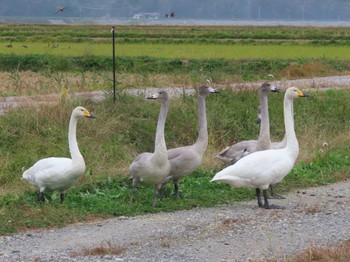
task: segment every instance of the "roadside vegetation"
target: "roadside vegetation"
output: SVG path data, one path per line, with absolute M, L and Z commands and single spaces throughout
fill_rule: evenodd
M 275 79 L 291 79 L 307 77 L 348 74 L 350 60 L 346 53 L 330 56 L 315 53 L 320 48 L 325 52 L 334 48 L 346 51 L 350 32 L 344 28 L 246 27 L 158 27 L 129 26 L 117 28 L 117 43 L 125 49 L 117 51 L 118 96 L 115 105 L 110 97 L 99 103 L 86 100 L 67 100 L 63 94 L 60 104 L 18 109 L 0 117 L 0 234 L 7 234 L 31 228 L 63 226 L 70 223 L 114 216 L 128 216 L 165 211 L 170 211 L 217 205 L 254 198 L 254 191 L 246 189 L 232 189 L 227 184 L 209 183 L 214 174 L 224 166 L 215 158 L 215 154 L 234 142 L 258 137 L 259 128 L 255 122 L 257 111 L 258 99 L 256 90 L 241 89 L 231 90 L 228 84 L 241 82 L 267 80 L 267 74 L 274 74 Z M 112 60 L 107 51 L 111 35 L 109 29 L 101 26 L 69 26 L 13 25 L 0 24 L 0 96 L 30 95 L 92 90 L 111 90 Z M 172 195 L 173 186 L 169 184 L 166 190 L 167 197 L 159 202 L 155 209 L 151 208 L 153 187 L 140 186 L 135 203 L 130 201 L 131 185 L 128 168 L 135 156 L 142 152 L 153 150 L 155 129 L 160 105 L 140 97 L 125 95 L 120 91 L 132 87 L 165 87 L 172 86 L 197 87 L 210 77 L 214 86 L 222 86 L 221 94 L 207 98 L 207 106 L 209 137 L 209 147 L 202 166 L 190 176 L 182 180 L 180 186 L 182 198 L 176 202 Z M 309 98 L 296 100 L 295 105 L 295 123 L 301 150 L 298 161 L 294 169 L 278 187 L 280 194 L 294 189 L 332 183 L 349 177 L 350 111 L 350 90 L 330 90 L 311 93 Z M 67 137 L 68 122 L 72 109 L 78 105 L 83 105 L 98 117 L 92 121 L 79 120 L 77 132 L 79 145 L 88 167 L 86 173 L 76 186 L 68 190 L 65 202 L 60 204 L 58 192 L 47 193 L 48 201 L 43 205 L 37 201 L 38 191 L 21 180 L 22 167 L 27 168 L 41 158 L 52 156 L 69 156 Z M 168 148 L 191 144 L 197 138 L 197 97 L 172 98 L 165 131 Z M 282 140 L 284 133 L 282 109 L 283 93 L 270 95 L 269 101 L 272 141 Z M 294 52 L 290 57 L 268 57 L 270 47 L 275 54 L 278 47 L 285 53 L 284 45 Z M 306 53 L 299 52 L 297 47 L 308 49 Z M 236 47 L 240 52 L 226 58 L 226 54 L 234 54 Z
M 166 191 L 167 197 L 159 202 L 155 209 L 151 208 L 153 187 L 140 186 L 135 203 L 130 201 L 131 189 L 128 167 L 135 156 L 142 152 L 154 150 L 154 137 L 159 106 L 157 102 L 147 101 L 142 97 L 121 95 L 114 105 L 111 99 L 96 103 L 89 101 L 63 101 L 58 105 L 16 110 L 8 113 L 0 118 L 1 129 L 0 161 L 1 165 L 0 186 L 0 215 L 2 223 L 1 234 L 11 233 L 25 228 L 60 226 L 70 223 L 104 217 L 137 215 L 147 213 L 211 206 L 254 198 L 254 191 L 247 189 L 232 189 L 227 184 L 209 183 L 214 174 L 223 167 L 220 161 L 215 159 L 215 154 L 233 142 L 257 137 L 259 128 L 255 122 L 258 97 L 256 91 L 240 90 L 234 92 L 225 88 L 219 95 L 208 97 L 207 102 L 209 137 L 209 147 L 203 165 L 189 177 L 181 181 L 180 189 L 182 198 L 177 202 L 172 195 L 174 186 L 169 184 Z M 310 98 L 297 100 L 295 104 L 296 125 L 301 151 L 297 164 L 289 176 L 277 187 L 281 193 L 294 189 L 327 184 L 347 178 L 349 174 L 349 157 L 350 97 L 348 89 L 334 91 L 312 92 Z M 78 141 L 88 167 L 85 175 L 74 188 L 68 190 L 65 202 L 60 205 L 59 194 L 55 192 L 48 194 L 48 203 L 39 204 L 37 190 L 21 180 L 22 167 L 28 167 L 41 158 L 49 156 L 69 156 L 67 141 L 67 124 L 72 109 L 78 105 L 84 105 L 98 117 L 92 121 L 79 121 L 78 126 Z M 196 97 L 172 98 L 166 128 L 166 140 L 169 148 L 193 143 L 197 136 L 197 114 Z M 282 140 L 284 132 L 282 110 L 283 93 L 270 96 L 270 110 L 271 128 L 274 141 Z

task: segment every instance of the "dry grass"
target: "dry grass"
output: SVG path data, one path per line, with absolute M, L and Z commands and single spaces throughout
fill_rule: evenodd
M 103 90 L 112 86 L 112 76 L 111 72 L 87 72 L 83 73 L 61 72 L 48 73 L 42 72 L 40 73 L 28 71 L 16 71 L 12 72 L 0 72 L 0 77 L 2 80 L 0 84 L 0 92 L 1 96 L 8 96 L 31 95 L 44 94 L 61 93 L 63 88 L 67 89 L 71 92 L 99 90 Z M 143 74 L 123 73 L 117 74 L 118 88 L 139 87 L 179 86 L 192 87 L 193 85 L 193 81 L 190 73 L 181 75 L 153 74 L 141 75 Z
M 108 74 L 96 73 L 92 72 L 84 73 L 57 72 L 53 73 L 39 73 L 28 71 L 16 71 L 14 72 L 0 72 L 0 76 L 2 80 L 0 86 L 0 94 L 4 96 L 33 95 L 42 94 L 61 93 L 63 88 L 67 89 L 71 92 L 91 90 L 98 89 L 102 89 L 101 84 L 109 83 L 111 78 Z
M 300 204 L 297 206 L 295 211 L 299 213 L 303 213 L 314 214 L 319 213 L 326 210 L 326 206 L 318 203 L 310 205 L 304 204 Z
M 328 262 L 346 262 L 350 260 L 350 240 L 348 240 L 333 246 L 328 246 L 318 247 L 315 245 L 311 245 L 304 251 L 296 255 L 292 258 L 287 260 L 289 262 L 307 262 L 311 261 Z
M 251 221 L 251 218 L 245 217 L 239 217 L 237 218 L 224 218 L 219 226 L 220 227 L 227 229 L 233 229 L 240 228 L 244 225 Z
M 325 65 L 317 62 L 307 64 L 303 65 L 299 65 L 295 63 L 293 63 L 285 69 L 282 73 L 285 76 L 289 78 L 294 78 L 307 77 L 313 77 L 328 74 L 332 71 L 332 69 Z
M 87 248 L 83 248 L 80 252 L 75 251 L 71 253 L 72 258 L 73 257 L 82 256 L 96 256 L 113 255 L 118 256 L 125 252 L 126 248 L 113 244 L 111 241 L 105 241 L 100 244 L 100 246 Z

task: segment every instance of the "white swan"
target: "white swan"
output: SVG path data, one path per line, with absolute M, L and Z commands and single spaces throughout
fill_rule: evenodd
M 158 119 L 155 141 L 155 149 L 153 153 L 146 152 L 141 154 L 136 157 L 132 163 L 129 168 L 133 182 L 132 183 L 132 200 L 135 197 L 138 183 L 141 182 L 148 184 L 155 185 L 154 201 L 153 202 L 152 207 L 156 207 L 155 206 L 158 196 L 159 191 L 163 180 L 169 175 L 170 169 L 170 165 L 167 154 L 167 149 L 165 141 L 164 134 L 165 123 L 169 106 L 169 101 L 168 94 L 164 91 L 160 91 L 147 99 L 157 99 L 161 101 L 161 107 Z
M 284 119 L 287 144 L 285 148 L 279 149 L 271 149 L 252 153 L 241 159 L 233 165 L 229 166 L 217 173 L 211 181 L 215 181 L 227 183 L 234 187 L 243 187 L 256 188 L 256 193 L 259 207 L 270 208 L 267 197 L 267 190 L 269 185 L 278 183 L 290 172 L 294 165 L 299 152 L 299 146 L 294 129 L 293 110 L 293 99 L 300 97 L 305 97 L 306 95 L 296 87 L 291 87 L 287 89 L 284 98 Z M 264 206 L 262 203 L 260 197 L 260 189 L 263 189 L 264 201 Z
M 77 121 L 79 117 L 95 118 L 88 110 L 81 106 L 75 108 L 72 113 L 70 118 L 68 135 L 69 147 L 71 158 L 53 157 L 42 159 L 37 162 L 30 168 L 23 172 L 22 179 L 39 188 L 39 201 L 45 202 L 45 197 L 44 195 L 45 191 L 51 191 L 56 190 L 60 191 L 61 204 L 63 202 L 66 190 L 74 184 L 85 172 L 85 161 L 79 150 L 76 138 L 76 133 Z
M 269 148 L 277 149 L 285 147 L 286 143 L 286 139 L 284 139 L 280 142 L 275 142 L 271 143 L 270 134 L 270 129 L 268 107 L 268 102 L 267 95 L 271 92 L 279 92 L 278 88 L 273 86 L 268 83 L 263 83 L 259 89 L 259 99 L 260 103 L 259 110 L 259 114 L 257 122 L 260 123 L 260 129 L 259 136 L 258 140 L 248 140 L 239 142 L 231 146 L 226 148 L 216 155 L 216 157 L 228 165 L 232 165 L 240 159 L 254 152 L 262 150 L 271 149 Z
M 198 116 L 199 130 L 198 137 L 196 141 L 193 145 L 170 149 L 168 151 L 168 158 L 170 162 L 171 169 L 169 175 L 163 183 L 162 188 L 162 194 L 163 196 L 165 184 L 172 180 L 174 183 L 175 195 L 178 200 L 179 196 L 179 192 L 178 187 L 179 179 L 189 174 L 199 167 L 202 162 L 203 156 L 207 149 L 208 143 L 208 138 L 207 123 L 206 112 L 205 97 L 212 93 L 220 93 L 208 85 L 200 86 L 198 93 Z

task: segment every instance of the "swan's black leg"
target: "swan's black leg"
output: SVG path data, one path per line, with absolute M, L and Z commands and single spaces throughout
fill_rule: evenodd
M 257 196 L 258 205 L 259 207 L 263 207 L 263 205 L 261 201 L 260 193 L 260 189 L 258 188 L 256 188 L 256 198 Z
M 161 185 L 155 185 L 154 199 L 153 202 L 152 207 L 155 208 L 156 202 L 158 198 L 159 191 L 161 187 Z
M 39 202 L 45 203 L 43 202 L 45 202 L 45 197 L 44 192 L 39 192 L 39 197 L 38 198 Z
M 138 178 L 134 178 L 132 182 L 132 192 L 131 201 L 134 201 L 136 195 L 138 182 L 139 182 Z
M 174 180 L 174 186 L 175 194 L 175 198 L 178 199 L 180 198 L 179 193 L 179 181 L 178 180 Z
M 61 192 L 60 195 L 61 205 L 63 202 L 65 197 L 65 193 L 63 192 Z
M 284 199 L 286 198 L 282 196 L 275 193 L 274 190 L 275 185 L 274 187 L 274 185 L 270 185 L 270 198 L 277 199 Z
M 160 198 L 163 199 L 165 195 L 165 191 L 166 183 L 164 183 L 161 185 L 160 192 Z
M 268 201 L 267 190 L 265 190 L 267 189 L 263 190 L 264 200 L 265 201 L 264 208 L 267 209 L 284 209 L 286 208 L 276 205 L 269 205 Z
M 263 190 L 264 202 L 264 208 L 266 209 L 270 209 L 270 206 L 268 202 L 267 191 L 266 189 Z

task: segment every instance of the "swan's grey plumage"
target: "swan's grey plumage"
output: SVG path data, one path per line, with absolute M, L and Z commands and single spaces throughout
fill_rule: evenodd
M 56 190 L 60 191 L 61 202 L 63 202 L 65 193 L 67 189 L 77 182 L 77 180 L 85 173 L 85 164 L 84 159 L 79 150 L 76 138 L 77 119 L 80 117 L 95 118 L 88 110 L 83 107 L 76 107 L 73 111 L 70 119 L 68 136 L 71 158 L 53 157 L 42 159 L 37 162 L 31 167 L 23 172 L 22 179 L 39 188 L 39 200 L 43 202 L 45 201 L 44 191 L 51 191 Z
M 259 207 L 270 208 L 267 197 L 267 190 L 269 185 L 278 183 L 292 170 L 299 152 L 299 144 L 294 130 L 293 109 L 293 100 L 298 97 L 302 97 L 307 96 L 296 87 L 291 87 L 287 89 L 284 98 L 284 119 L 287 145 L 281 149 L 269 149 L 252 153 L 236 162 L 234 165 L 229 166 L 217 173 L 211 181 L 221 182 L 230 184 L 233 187 L 244 187 L 255 188 L 256 190 Z M 265 204 L 263 205 L 260 198 L 260 189 L 263 190 Z
M 171 149 L 168 150 L 168 158 L 170 162 L 171 169 L 169 175 L 163 183 L 163 187 L 162 192 L 163 193 L 165 184 L 169 181 L 174 181 L 175 194 L 176 198 L 179 198 L 178 183 L 181 178 L 188 175 L 198 168 L 202 162 L 203 156 L 207 149 L 208 143 L 208 138 L 207 123 L 206 110 L 205 97 L 210 94 L 215 93 L 219 93 L 218 91 L 208 85 L 200 87 L 198 91 L 198 116 L 199 130 L 198 137 L 196 141 L 193 145 L 180 147 Z
M 260 122 L 260 129 L 259 136 L 258 140 L 250 140 L 242 141 L 227 147 L 215 156 L 219 159 L 228 165 L 232 165 L 242 158 L 254 152 L 261 150 L 265 150 L 270 148 L 277 149 L 282 148 L 287 144 L 285 139 L 281 142 L 277 142 L 271 143 L 270 136 L 270 126 L 269 121 L 268 106 L 267 95 L 271 92 L 278 92 L 278 89 L 268 83 L 263 83 L 259 89 L 259 98 L 260 104 L 258 112 L 258 117 L 257 122 Z
M 165 124 L 168 110 L 169 106 L 169 99 L 168 95 L 166 91 L 160 91 L 147 99 L 157 99 L 161 101 L 161 107 L 158 119 L 156 132 L 155 143 L 155 148 L 153 153 L 147 152 L 141 154 L 137 156 L 131 164 L 129 168 L 133 182 L 132 183 L 133 192 L 132 193 L 132 198 L 134 198 L 136 193 L 138 183 L 141 182 L 155 186 L 154 200 L 152 206 L 155 207 L 159 191 L 163 180 L 169 175 L 170 169 L 170 164 L 168 159 L 167 150 L 164 134 Z

